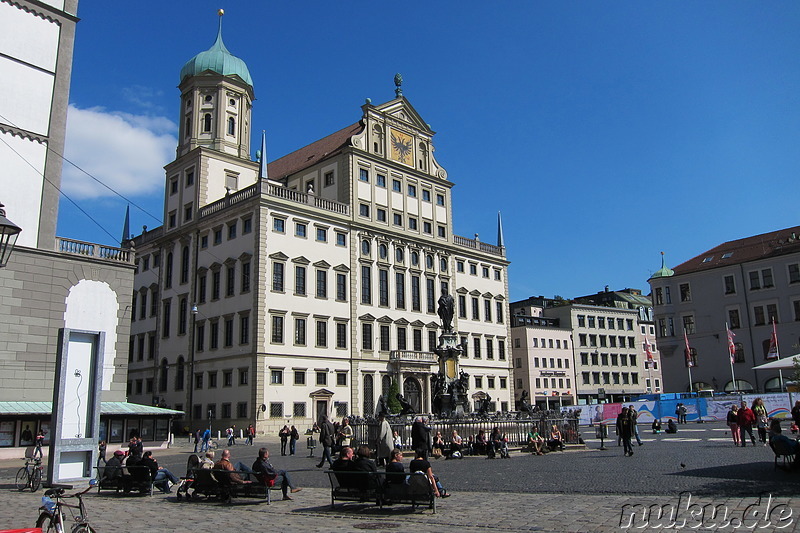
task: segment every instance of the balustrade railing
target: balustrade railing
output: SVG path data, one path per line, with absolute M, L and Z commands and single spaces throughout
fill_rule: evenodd
M 56 247 L 57 251 L 68 254 L 95 258 L 110 261 L 124 263 L 133 263 L 133 255 L 130 249 L 121 248 L 106 246 L 98 244 L 64 238 L 60 237 L 56 237 Z

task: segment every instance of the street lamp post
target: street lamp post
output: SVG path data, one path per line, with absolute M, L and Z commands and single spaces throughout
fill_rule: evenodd
M 0 268 L 5 267 L 13 250 L 17 238 L 22 229 L 18 226 L 6 218 L 6 213 L 4 209 L 4 205 L 0 202 Z

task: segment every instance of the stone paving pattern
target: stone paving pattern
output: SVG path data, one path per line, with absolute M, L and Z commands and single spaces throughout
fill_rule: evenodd
M 294 495 L 294 501 L 275 501 L 270 505 L 241 499 L 228 506 L 213 502 L 178 502 L 173 494 L 138 497 L 90 494 L 86 500 L 92 525 L 100 532 L 231 530 L 236 529 L 282 531 L 335 531 L 354 530 L 434 532 L 511 531 L 597 532 L 626 530 L 620 527 L 623 505 L 677 505 L 681 492 L 690 491 L 696 503 L 726 506 L 732 518 L 741 518 L 747 507 L 757 503 L 760 492 L 773 494 L 772 515 L 751 528 L 749 521 L 735 529 L 736 522 L 717 529 L 707 520 L 700 528 L 685 511 L 677 517 L 679 526 L 685 517 L 690 521 L 681 529 L 705 531 L 800 531 L 800 473 L 787 473 L 773 468 L 771 451 L 761 446 L 734 448 L 721 424 L 684 427 L 676 436 L 642 434 L 646 445 L 635 448 L 634 457 L 625 458 L 613 438 L 606 451 L 598 451 L 599 443 L 590 438 L 586 452 L 556 452 L 540 457 L 517 453 L 507 460 L 469 457 L 459 461 L 436 461 L 432 464 L 453 496 L 437 502 L 436 515 L 426 508 L 412 511 L 410 506 L 390 506 L 381 510 L 374 505 L 340 504 L 331 511 L 327 476 L 313 466 L 320 457 L 309 458 L 303 446 L 296 457 L 281 457 L 276 439 L 257 441 L 255 447 L 236 446 L 232 449 L 235 459 L 250 463 L 259 445 L 269 444 L 276 467 L 289 469 L 303 491 Z M 33 526 L 42 493 L 16 492 L 11 486 L 18 462 L 0 461 L 0 529 Z M 169 450 L 158 450 L 154 453 L 161 463 L 180 475 L 191 450 L 184 442 Z M 658 521 L 650 521 L 650 527 L 629 527 L 628 531 L 657 530 Z M 779 523 L 779 512 L 792 512 L 792 516 Z

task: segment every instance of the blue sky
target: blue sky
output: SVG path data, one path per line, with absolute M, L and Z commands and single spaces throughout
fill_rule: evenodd
M 454 233 L 495 243 L 497 211 L 502 212 L 508 258 L 510 295 L 513 301 L 535 295 L 574 297 L 602 290 L 634 287 L 649 292 L 646 280 L 660 265 L 660 250 L 672 267 L 724 241 L 796 225 L 800 127 L 800 2 L 475 2 L 471 1 L 341 2 L 178 1 L 140 4 L 80 0 L 68 122 L 67 157 L 156 216 L 131 208 L 132 229 L 160 225 L 164 177 L 161 167 L 174 157 L 179 69 L 189 58 L 213 44 L 219 7 L 225 8 L 224 41 L 231 52 L 246 61 L 255 85 L 253 131 L 267 130 L 270 161 L 358 120 L 366 96 L 377 104 L 392 99 L 396 71 L 404 75 L 404 94 L 435 131 L 436 156 L 453 182 Z M 119 239 L 126 202 L 91 184 L 70 165 L 65 165 L 63 189 L 100 223 L 102 230 L 62 199 L 58 230 L 60 236 L 110 244 Z

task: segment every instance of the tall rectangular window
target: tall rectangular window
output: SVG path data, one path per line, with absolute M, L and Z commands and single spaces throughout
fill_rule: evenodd
M 185 335 L 187 330 L 188 306 L 188 302 L 186 297 L 179 299 L 179 309 L 178 332 L 179 335 Z
M 337 273 L 336 276 L 336 301 L 347 301 L 347 287 L 346 278 L 345 274 Z
M 294 323 L 294 343 L 297 345 L 306 345 L 306 318 L 295 318 Z
M 316 272 L 316 296 L 319 298 L 327 298 L 327 273 L 325 270 L 319 269 Z
M 371 305 L 371 267 L 367 266 L 361 266 L 361 303 Z
M 276 292 L 284 292 L 284 263 L 275 262 L 273 265 L 273 269 L 272 290 Z
M 388 276 L 388 271 L 384 269 L 379 269 L 379 305 L 388 307 L 389 303 Z
M 240 316 L 240 344 L 249 344 L 249 316 Z
M 229 347 L 233 345 L 233 320 L 234 319 L 230 318 L 225 320 L 224 325 L 224 338 L 225 346 Z
M 212 272 L 212 300 L 216 300 L 220 298 L 221 282 L 221 274 L 219 270 L 215 270 L 217 271 Z
M 463 295 L 458 295 L 458 314 L 459 318 L 467 319 L 467 310 L 466 297 Z
M 336 347 L 342 349 L 347 349 L 347 324 L 343 322 L 336 322 Z
M 420 285 L 420 277 L 417 275 L 411 275 L 411 295 L 412 303 L 411 305 L 412 311 L 421 311 Z
M 412 335 L 413 351 L 422 351 L 422 330 L 418 329 L 412 329 Z
M 494 348 L 493 339 L 487 337 L 486 342 L 486 355 L 487 359 L 494 359 Z
M 407 350 L 407 331 L 405 327 L 397 327 L 397 342 L 398 350 Z
M 316 347 L 327 347 L 327 322 L 324 320 L 317 320 L 316 325 Z
M 279 315 L 272 315 L 272 329 L 271 342 L 274 343 L 279 344 L 283 343 L 283 337 L 284 317 Z
M 210 349 L 217 349 L 219 346 L 219 322 L 215 321 L 210 323 Z
M 226 296 L 233 296 L 235 293 L 235 265 L 230 265 L 227 267 L 226 286 Z
M 479 320 L 479 301 L 477 297 L 473 297 L 472 300 L 472 319 L 475 320 Z
M 401 271 L 396 274 L 396 307 L 400 309 L 405 309 L 405 275 Z
M 295 266 L 295 294 L 297 295 L 306 296 L 306 267 L 297 265 L 299 266 Z
M 373 346 L 372 332 L 373 330 L 371 323 L 362 323 L 362 350 L 372 350 Z
M 170 335 L 171 306 L 171 301 L 168 299 L 163 302 L 162 330 L 162 336 L 167 339 Z
M 426 278 L 426 294 L 427 312 L 432 313 L 436 311 L 435 281 L 431 278 Z
M 488 322 L 492 321 L 491 320 L 491 300 L 487 299 L 485 300 L 484 301 L 484 320 Z
M 198 281 L 198 299 L 199 303 L 205 303 L 206 299 L 206 294 L 207 276 L 199 276 Z
M 380 351 L 390 351 L 390 329 L 388 325 L 380 325 Z
M 474 337 L 473 339 L 474 357 L 477 358 L 481 358 L 481 345 L 480 338 L 478 337 Z
M 724 290 L 725 294 L 735 294 L 736 292 L 735 283 L 735 279 L 733 275 L 725 275 L 724 278 Z
M 250 269 L 251 265 L 249 261 L 242 264 L 241 279 L 241 292 L 244 293 L 249 292 L 250 288 Z

